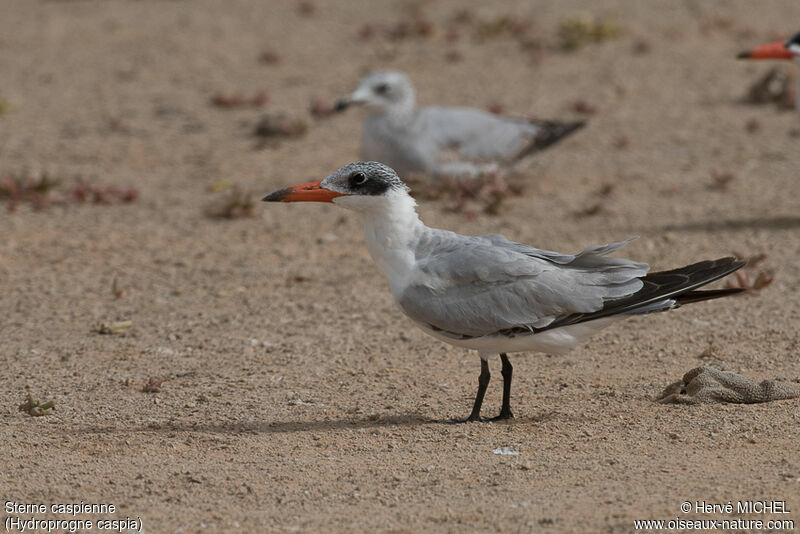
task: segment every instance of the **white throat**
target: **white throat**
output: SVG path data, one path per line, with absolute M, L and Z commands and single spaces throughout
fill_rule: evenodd
M 392 192 L 383 197 L 343 197 L 335 199 L 335 203 L 361 212 L 364 218 L 365 243 L 373 259 L 389 282 L 393 294 L 396 298 L 406 286 L 414 268 L 416 260 L 415 255 L 416 246 L 425 227 L 416 212 L 414 199 L 405 192 Z
M 396 127 L 402 127 L 412 122 L 415 115 L 415 110 L 413 105 L 408 107 L 401 104 L 396 104 L 391 106 L 368 108 L 367 120 L 377 120 L 381 121 L 386 120 L 392 125 Z
M 394 104 L 388 112 L 388 114 L 395 120 L 408 120 L 413 116 L 415 109 L 415 100 L 412 94 L 401 101 Z
M 415 109 L 415 99 L 413 95 L 407 95 L 406 97 L 399 101 L 383 107 L 373 113 L 374 116 L 385 116 L 392 122 L 402 124 L 409 122 L 414 117 Z

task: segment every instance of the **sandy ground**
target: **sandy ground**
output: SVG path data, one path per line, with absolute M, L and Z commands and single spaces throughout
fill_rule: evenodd
M 733 60 L 739 49 L 796 31 L 800 8 L 796 1 L 622 2 L 429 2 L 425 14 L 440 29 L 464 4 L 486 21 L 504 14 L 532 18 L 544 48 L 535 55 L 505 35 L 479 42 L 467 30 L 453 43 L 438 29 L 430 38 L 359 40 L 363 24 L 389 25 L 406 16 L 406 6 L 389 2 L 321 2 L 309 17 L 294 3 L 243 1 L 28 1 L 0 5 L 0 95 L 9 107 L 0 117 L 0 173 L 40 173 L 139 188 L 139 201 L 118 206 L 69 205 L 11 213 L 0 205 L 0 379 L 0 497 L 18 503 L 114 503 L 117 512 L 76 518 L 141 518 L 146 532 L 631 532 L 634 519 L 725 518 L 727 514 L 683 514 L 682 501 L 785 500 L 792 513 L 745 516 L 800 521 L 800 412 L 796 400 L 756 405 L 664 406 L 652 401 L 662 388 L 692 367 L 711 362 L 758 379 L 800 376 L 800 191 L 795 113 L 739 104 L 746 87 L 771 66 Z M 514 421 L 507 424 L 444 424 L 469 412 L 479 370 L 477 356 L 427 338 L 395 309 L 385 281 L 368 256 L 357 217 L 329 205 L 256 205 L 254 218 L 209 219 L 205 207 L 221 195 L 208 187 L 226 178 L 259 196 L 285 185 L 321 178 L 356 157 L 362 114 L 357 111 L 316 123 L 307 114 L 311 98 L 334 99 L 351 91 L 364 72 L 385 67 L 403 69 L 416 81 L 420 102 L 483 106 L 500 102 L 509 113 L 575 119 L 574 101 L 581 99 L 597 109 L 586 130 L 520 166 L 529 186 L 497 215 L 469 219 L 432 201 L 421 201 L 420 212 L 427 224 L 473 234 L 498 233 L 536 246 L 571 252 L 592 244 L 641 235 L 624 253 L 661 269 L 740 251 L 765 254 L 776 281 L 758 295 L 701 304 L 612 326 L 591 343 L 564 356 L 515 354 Z M 306 136 L 261 147 L 251 134 L 261 109 L 219 109 L 209 103 L 215 92 L 252 94 L 269 91 L 268 111 L 282 110 L 311 122 Z M 556 49 L 558 21 L 586 11 L 612 19 L 624 30 L 623 36 L 567 54 Z M 32 418 L 16 409 L 27 393 L 57 403 L 53 415 Z M 494 376 L 484 407 L 491 415 L 500 404 L 499 361 L 491 361 Z M 126 320 L 134 324 L 124 335 L 98 335 L 96 324 Z M 726 192 L 712 188 L 714 172 L 734 174 Z M 141 392 L 149 378 L 165 379 L 159 394 Z M 601 199 L 607 207 L 591 217 L 576 214 Z M 277 65 L 258 62 L 266 49 L 281 56 Z M 497 447 L 510 447 L 517 456 L 493 455 Z M 605 184 L 615 184 L 608 199 L 598 195 Z

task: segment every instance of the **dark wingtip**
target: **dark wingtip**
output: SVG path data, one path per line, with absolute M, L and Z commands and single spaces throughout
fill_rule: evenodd
M 279 202 L 284 200 L 288 192 L 288 188 L 285 188 L 274 192 L 262 198 L 262 201 L 269 202 Z
M 337 102 L 336 103 L 334 107 L 334 111 L 339 112 L 343 111 L 349 107 L 350 103 L 347 99 L 342 99 Z
M 748 261 L 732 256 L 728 256 L 714 261 L 721 264 L 725 263 L 729 264 L 731 269 L 728 274 L 729 274 L 747 265 Z
M 729 288 L 710 290 L 700 290 L 690 291 L 679 296 L 675 299 L 678 305 L 683 305 L 732 296 L 739 295 L 746 292 L 747 288 Z
M 541 130 L 539 134 L 535 137 L 528 147 L 518 154 L 515 159 L 515 162 L 559 142 L 574 133 L 580 130 L 587 125 L 587 120 L 581 120 L 569 122 L 565 122 L 546 120 L 531 120 L 530 122 Z
M 749 59 L 751 56 L 751 52 L 749 51 L 744 51 L 737 54 L 737 59 Z

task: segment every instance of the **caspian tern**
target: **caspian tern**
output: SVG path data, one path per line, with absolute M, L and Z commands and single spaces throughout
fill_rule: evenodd
M 700 262 L 675 270 L 647 274 L 648 264 L 606 256 L 624 246 L 628 241 L 591 247 L 576 255 L 537 249 L 510 241 L 501 235 L 467 236 L 425 226 L 416 213 L 416 204 L 408 189 L 392 168 L 377 162 L 350 163 L 321 181 L 302 184 L 276 191 L 262 199 L 270 202 L 328 201 L 363 215 L 367 249 L 388 281 L 395 303 L 413 323 L 431 336 L 456 346 L 477 350 L 481 359 L 479 386 L 469 421 L 479 421 L 482 402 L 490 377 L 488 357 L 500 352 L 504 382 L 502 410 L 496 419 L 513 418 L 510 406 L 512 367 L 506 353 L 524 351 L 559 353 L 568 350 L 618 319 L 674 308 L 680 305 L 739 293 L 740 289 L 696 290 L 700 287 L 739 269 L 744 263 L 731 258 Z
M 763 44 L 751 50 L 739 53 L 737 57 L 740 59 L 772 59 L 793 60 L 800 63 L 800 32 L 786 41 L 779 41 Z M 796 82 L 795 107 L 800 114 L 800 82 Z
M 337 110 L 342 110 L 354 104 L 365 105 L 369 114 L 364 124 L 361 145 L 361 158 L 384 162 L 404 176 L 419 173 L 436 177 L 446 176 L 457 177 L 470 176 L 507 169 L 523 158 L 557 142 L 584 126 L 584 122 L 533 121 L 502 117 L 473 108 L 433 107 L 415 108 L 415 87 L 404 73 L 396 71 L 380 71 L 368 75 L 351 95 L 337 103 Z

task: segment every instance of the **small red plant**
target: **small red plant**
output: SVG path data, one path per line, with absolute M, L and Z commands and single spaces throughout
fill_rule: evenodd
M 148 381 L 143 387 L 141 391 L 147 393 L 158 393 L 162 391 L 161 387 L 165 379 L 158 379 L 151 376 Z

